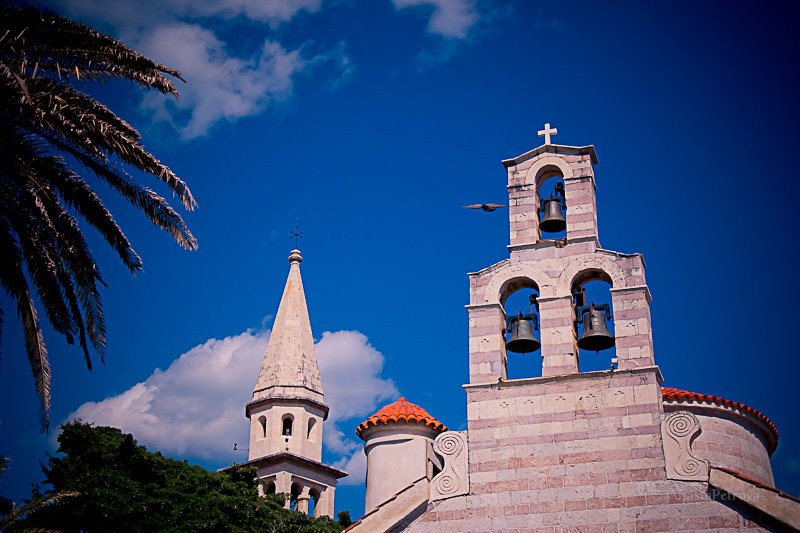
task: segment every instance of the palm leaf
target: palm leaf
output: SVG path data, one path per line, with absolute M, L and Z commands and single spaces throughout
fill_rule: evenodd
M 78 89 L 75 85 L 123 78 L 142 87 L 178 97 L 172 77 L 183 80 L 179 72 L 149 59 L 108 36 L 49 11 L 4 5 L 0 9 L 0 284 L 15 303 L 22 322 L 28 359 L 41 405 L 41 424 L 44 431 L 49 427 L 50 397 L 50 367 L 31 288 L 52 327 L 71 344 L 77 336 L 87 367 L 91 369 L 90 343 L 103 361 L 106 345 L 106 329 L 98 284 L 104 284 L 77 219 L 98 231 L 132 273 L 142 269 L 142 261 L 95 190 L 72 167 L 75 162 L 141 212 L 152 224 L 168 232 L 182 247 L 195 250 L 198 244 L 179 214 L 157 193 L 132 179 L 124 168 L 133 168 L 164 183 L 188 211 L 197 205 L 187 185 L 142 146 L 140 133 L 106 106 Z M 0 309 L 0 331 L 3 317 Z

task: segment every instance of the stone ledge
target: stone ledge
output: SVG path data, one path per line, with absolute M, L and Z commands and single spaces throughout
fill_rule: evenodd
M 648 304 L 652 302 L 652 297 L 648 285 L 637 285 L 635 286 L 625 287 L 621 287 L 617 288 L 611 287 L 609 290 L 612 295 L 616 293 L 620 293 L 633 292 L 641 290 L 644 290 L 645 294 Z
M 466 391 L 497 388 L 505 388 L 564 381 L 576 381 L 580 380 L 604 377 L 612 377 L 616 375 L 625 376 L 644 374 L 655 372 L 659 385 L 663 382 L 663 377 L 658 366 L 647 366 L 628 369 L 607 370 L 549 376 L 536 377 L 530 378 L 508 379 L 500 381 L 495 381 L 487 383 L 465 384 L 462 386 Z

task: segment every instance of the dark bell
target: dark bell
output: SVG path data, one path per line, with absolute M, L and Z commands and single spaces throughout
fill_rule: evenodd
M 517 353 L 530 353 L 539 349 L 541 345 L 539 341 L 534 337 L 533 330 L 533 325 L 530 319 L 518 317 L 513 317 L 510 319 L 511 325 L 511 336 L 506 343 L 506 350 Z
M 553 198 L 544 200 L 543 211 L 543 215 L 540 221 L 539 226 L 541 231 L 552 233 L 562 231 L 566 229 L 566 220 L 563 215 L 560 200 Z
M 605 312 L 601 309 L 597 309 L 592 305 L 583 317 L 583 330 L 581 335 L 577 342 L 578 348 L 591 351 L 601 351 L 615 346 L 615 339 L 608 329 L 606 323 L 607 320 Z

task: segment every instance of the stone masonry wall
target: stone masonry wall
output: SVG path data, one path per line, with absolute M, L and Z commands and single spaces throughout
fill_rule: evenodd
M 660 429 L 662 406 L 659 371 L 655 366 L 614 372 L 608 371 L 507 381 L 499 384 L 466 385 L 468 402 L 470 494 L 429 504 L 428 511 L 405 530 L 413 533 L 438 532 L 622 531 L 733 530 L 756 525 L 707 491 L 707 483 L 666 480 Z

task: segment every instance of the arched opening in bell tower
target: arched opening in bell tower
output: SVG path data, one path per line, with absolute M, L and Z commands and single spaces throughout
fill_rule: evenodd
M 319 501 L 320 493 L 317 489 L 313 488 L 309 491 L 308 511 L 308 515 L 312 517 L 316 516 L 315 513 L 318 502 Z
M 265 416 L 263 415 L 258 418 L 259 426 L 259 438 L 264 439 L 262 438 L 266 438 L 267 425 L 267 421 Z
M 290 500 L 289 509 L 294 510 L 298 510 L 298 499 L 301 493 L 301 486 L 297 483 L 293 483 L 291 486 L 289 498 Z
M 616 357 L 615 329 L 612 308 L 612 299 L 610 291 L 613 283 L 609 275 L 600 270 L 592 269 L 581 273 L 576 277 L 572 287 L 573 302 L 575 313 L 575 325 L 574 329 L 579 372 L 587 372 L 611 369 Z
M 545 167 L 537 178 L 538 209 L 537 216 L 539 221 L 540 239 L 545 240 L 552 239 L 557 240 L 566 239 L 566 201 L 563 177 L 559 169 Z
M 506 369 L 508 378 L 513 379 L 529 377 L 538 377 L 542 375 L 541 343 L 539 331 L 539 313 L 538 302 L 539 288 L 536 282 L 526 277 L 518 277 L 507 281 L 501 288 L 500 300 L 505 312 L 506 323 L 503 335 L 503 348 L 506 352 Z

